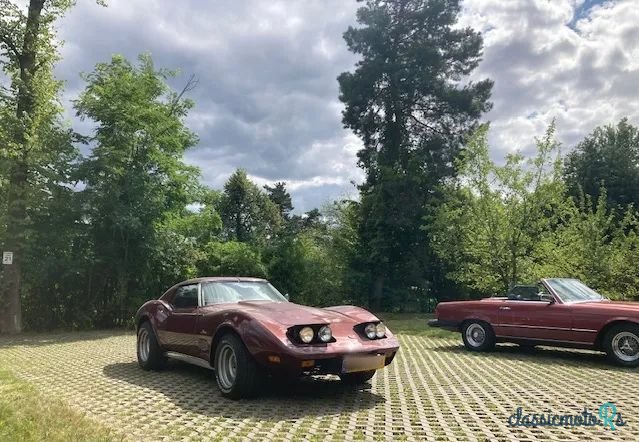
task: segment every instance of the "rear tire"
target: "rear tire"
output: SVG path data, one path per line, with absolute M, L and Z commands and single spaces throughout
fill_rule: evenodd
M 140 326 L 138 330 L 137 341 L 137 353 L 138 365 L 145 370 L 159 370 L 164 368 L 167 359 L 163 351 L 158 342 L 152 327 L 148 321 L 144 321 Z
M 233 399 L 237 399 L 256 396 L 263 375 L 252 356 L 248 351 L 242 341 L 237 335 L 229 333 L 223 336 L 219 341 L 216 347 L 214 361 L 214 365 L 217 383 L 219 389 L 223 396 Z
M 611 328 L 606 334 L 603 341 L 604 350 L 611 361 L 619 365 L 629 367 L 634 367 L 639 366 L 639 326 L 631 324 L 621 324 Z
M 369 371 L 358 372 L 352 373 L 345 373 L 339 375 L 342 382 L 349 385 L 361 385 L 366 383 L 373 377 L 377 370 L 371 370 Z
M 494 332 L 491 326 L 487 322 L 476 320 L 469 320 L 464 323 L 462 327 L 462 338 L 465 346 L 468 350 L 480 352 L 489 351 L 494 349 L 496 340 Z

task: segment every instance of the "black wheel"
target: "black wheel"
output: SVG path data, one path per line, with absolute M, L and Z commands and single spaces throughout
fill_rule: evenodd
M 464 323 L 462 330 L 462 338 L 466 348 L 472 351 L 488 351 L 493 349 L 495 345 L 495 336 L 492 327 L 488 324 L 482 321 L 472 320 Z
M 235 399 L 256 396 L 262 377 L 262 373 L 251 355 L 239 337 L 234 334 L 227 334 L 220 339 L 215 350 L 214 365 L 218 387 L 223 396 Z
M 359 385 L 367 383 L 375 374 L 376 370 L 372 370 L 368 371 L 350 373 L 346 373 L 339 375 L 342 382 L 346 384 L 353 385 Z
M 137 341 L 137 357 L 139 366 L 145 370 L 158 370 L 164 368 L 166 361 L 166 356 L 159 345 L 151 324 L 147 320 L 140 325 L 138 330 Z
M 630 324 L 621 324 L 611 328 L 606 334 L 603 341 L 604 349 L 611 360 L 617 364 L 624 366 L 631 367 L 639 366 L 639 326 Z

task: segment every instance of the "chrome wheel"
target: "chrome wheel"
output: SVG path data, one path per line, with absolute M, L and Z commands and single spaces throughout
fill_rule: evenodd
M 149 359 L 151 340 L 150 342 L 150 337 L 147 330 L 144 327 L 140 329 L 138 336 L 138 357 L 142 362 L 146 362 Z
M 469 344 L 474 347 L 479 347 L 485 343 L 486 337 L 486 333 L 484 329 L 481 325 L 477 323 L 473 323 L 467 327 L 465 333 L 466 339 Z
M 622 361 L 627 362 L 636 362 L 639 358 L 639 337 L 632 332 L 622 331 L 614 336 L 612 340 L 612 349 L 616 357 Z
M 216 364 L 216 373 L 219 385 L 222 390 L 231 390 L 235 383 L 237 375 L 237 359 L 233 348 L 228 343 L 223 343 L 221 348 L 219 349 Z

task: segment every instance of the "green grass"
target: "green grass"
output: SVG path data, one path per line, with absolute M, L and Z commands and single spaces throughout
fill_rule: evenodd
M 456 338 L 460 334 L 437 328 L 428 326 L 428 320 L 433 318 L 433 314 L 427 314 L 417 313 L 413 314 L 405 313 L 381 313 L 376 315 L 385 322 L 388 327 L 394 334 L 411 335 L 426 337 Z
M 0 441 L 37 442 L 41 441 L 56 442 L 79 441 L 103 442 L 121 440 L 95 422 L 72 410 L 59 400 L 47 398 L 41 395 L 28 383 L 18 380 L 8 371 L 0 368 Z

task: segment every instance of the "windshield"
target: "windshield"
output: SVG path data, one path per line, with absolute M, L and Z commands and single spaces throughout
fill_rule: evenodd
M 574 279 L 551 279 L 545 280 L 564 303 L 584 301 L 601 301 L 604 297 L 578 280 Z
M 240 282 L 222 281 L 220 282 L 208 282 L 202 283 L 202 294 L 203 304 L 207 305 L 223 303 L 232 303 L 240 301 L 268 301 L 285 302 L 286 300 L 283 295 L 269 283 L 265 281 L 247 282 Z

